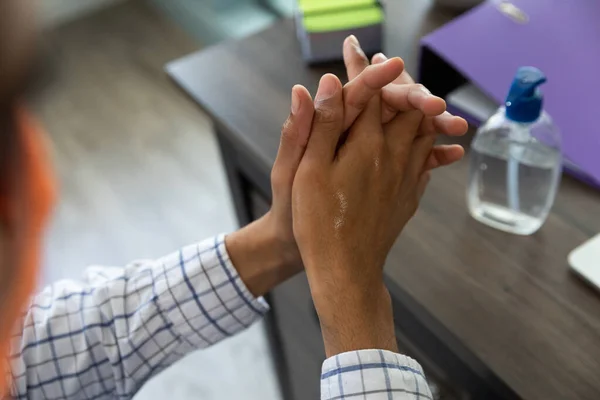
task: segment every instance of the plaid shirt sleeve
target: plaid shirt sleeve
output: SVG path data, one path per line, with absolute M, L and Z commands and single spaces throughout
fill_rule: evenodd
M 362 350 L 339 354 L 328 359 L 323 363 L 321 379 L 321 400 L 353 399 L 376 400 L 383 399 L 422 400 L 432 400 L 432 395 L 421 367 L 416 361 L 406 356 L 383 350 Z
M 135 263 L 123 268 L 92 267 L 87 270 L 84 282 L 62 281 L 47 288 L 35 298 L 17 327 L 10 361 L 12 369 L 10 378 L 13 397 L 19 399 L 88 399 L 131 398 L 146 380 L 193 350 L 207 347 L 246 328 L 266 312 L 268 307 L 262 299 L 255 299 L 244 285 L 230 260 L 224 244 L 224 235 L 184 248 L 177 252 L 156 260 Z

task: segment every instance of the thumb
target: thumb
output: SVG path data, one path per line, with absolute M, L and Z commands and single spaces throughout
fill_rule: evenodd
M 310 133 L 314 111 L 313 101 L 310 94 L 306 88 L 300 85 L 295 85 L 292 89 L 291 113 L 282 128 L 279 148 L 271 175 L 272 183 L 272 188 L 274 192 L 283 190 L 291 192 L 292 183 L 301 160 L 307 145 Z

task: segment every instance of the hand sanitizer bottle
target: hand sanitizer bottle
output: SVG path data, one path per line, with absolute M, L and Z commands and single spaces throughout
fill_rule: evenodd
M 561 175 L 562 165 L 560 133 L 548 114 L 542 110 L 543 98 L 538 86 L 545 82 L 546 78 L 540 70 L 532 67 L 520 67 L 514 79 L 504 105 L 488 121 L 479 128 L 471 144 L 469 181 L 467 192 L 468 207 L 472 216 L 479 221 L 495 228 L 516 234 L 529 235 L 537 231 L 547 218 L 554 201 Z

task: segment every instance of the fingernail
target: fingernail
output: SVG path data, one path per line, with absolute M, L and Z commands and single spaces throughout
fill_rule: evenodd
M 337 90 L 336 79 L 338 79 L 333 76 L 328 74 L 323 76 L 320 81 L 316 97 L 316 101 L 326 100 L 334 96 Z
M 402 63 L 402 60 L 398 57 L 394 57 L 390 59 L 386 59 L 382 64 L 383 65 L 394 63 Z
M 364 52 L 360 46 L 361 45 L 353 45 L 352 47 L 357 54 L 362 58 L 366 59 L 366 56 Z
M 381 61 L 386 61 L 388 60 L 386 56 L 382 53 L 380 53 L 382 52 L 378 53 L 373 57 Z
M 364 58 L 366 58 L 366 56 L 363 51 L 358 40 L 355 35 L 350 35 L 349 37 L 348 35 L 348 40 L 352 46 L 351 46 L 356 53 L 360 56 Z
M 421 91 L 427 95 L 432 95 L 430 91 L 424 86 L 419 86 Z
M 298 111 L 300 106 L 300 99 L 297 93 L 296 94 L 295 86 L 292 90 L 291 107 L 291 112 L 293 115 L 297 114 Z

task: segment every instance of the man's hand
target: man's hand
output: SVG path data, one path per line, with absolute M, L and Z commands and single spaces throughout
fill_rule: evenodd
M 344 131 L 344 112 L 343 89 L 338 79 L 332 75 L 325 75 L 321 80 L 315 102 L 315 113 L 310 137 L 293 184 L 293 229 L 307 274 L 313 298 L 321 323 L 327 356 L 346 351 L 368 348 L 378 348 L 396 351 L 395 336 L 389 296 L 383 284 L 383 264 L 392 245 L 407 221 L 414 215 L 429 178 L 429 172 L 422 172 L 433 145 L 434 137 L 430 135 L 417 136 L 424 115 L 418 111 L 405 112 L 396 116 L 384 126 L 381 120 L 381 102 L 379 96 L 374 96 L 351 128 L 345 141 L 340 147 L 339 142 Z
M 271 175 L 273 200 L 271 209 L 265 216 L 249 225 L 227 236 L 226 245 L 233 262 L 249 290 L 256 296 L 262 295 L 278 284 L 302 270 L 302 263 L 292 228 L 292 215 L 291 202 L 292 184 L 309 139 L 314 109 L 311 96 L 304 87 L 297 85 L 292 90 L 292 101 L 291 112 L 283 127 L 279 151 Z M 347 50 L 348 42 L 346 40 L 344 52 L 351 80 L 344 88 L 344 129 L 348 129 L 366 106 L 372 97 L 381 93 L 381 89 L 385 88 L 382 95 L 388 108 L 396 109 L 395 114 L 381 114 L 386 120 L 390 120 L 399 112 L 416 109 L 427 115 L 437 115 L 445 110 L 445 101 L 424 92 L 420 85 L 407 84 L 403 61 L 399 58 L 379 59 L 369 66 L 359 46 L 356 58 Z M 459 146 L 437 146 L 424 169 L 429 169 L 455 162 L 463 156 L 463 149 Z M 459 134 L 458 130 L 452 130 L 452 124 L 456 125 L 457 117 L 450 117 L 450 125 L 444 123 L 445 115 L 440 115 L 438 124 L 446 129 L 442 133 Z
M 256 296 L 263 295 L 278 284 L 302 270 L 302 263 L 292 228 L 292 185 L 309 139 L 314 111 L 313 102 L 308 90 L 297 84 L 292 90 L 290 115 L 283 126 L 278 154 L 271 173 L 272 194 L 273 198 L 271 210 L 263 217 L 249 225 L 227 236 L 226 241 L 228 252 L 242 279 L 250 291 Z M 350 84 L 346 85 L 346 91 L 350 94 L 350 98 L 358 101 L 352 108 L 353 112 L 346 115 L 345 128 L 349 127 L 373 96 L 379 96 L 381 89 L 399 76 L 403 70 L 403 61 L 397 57 L 386 62 L 368 67 Z

